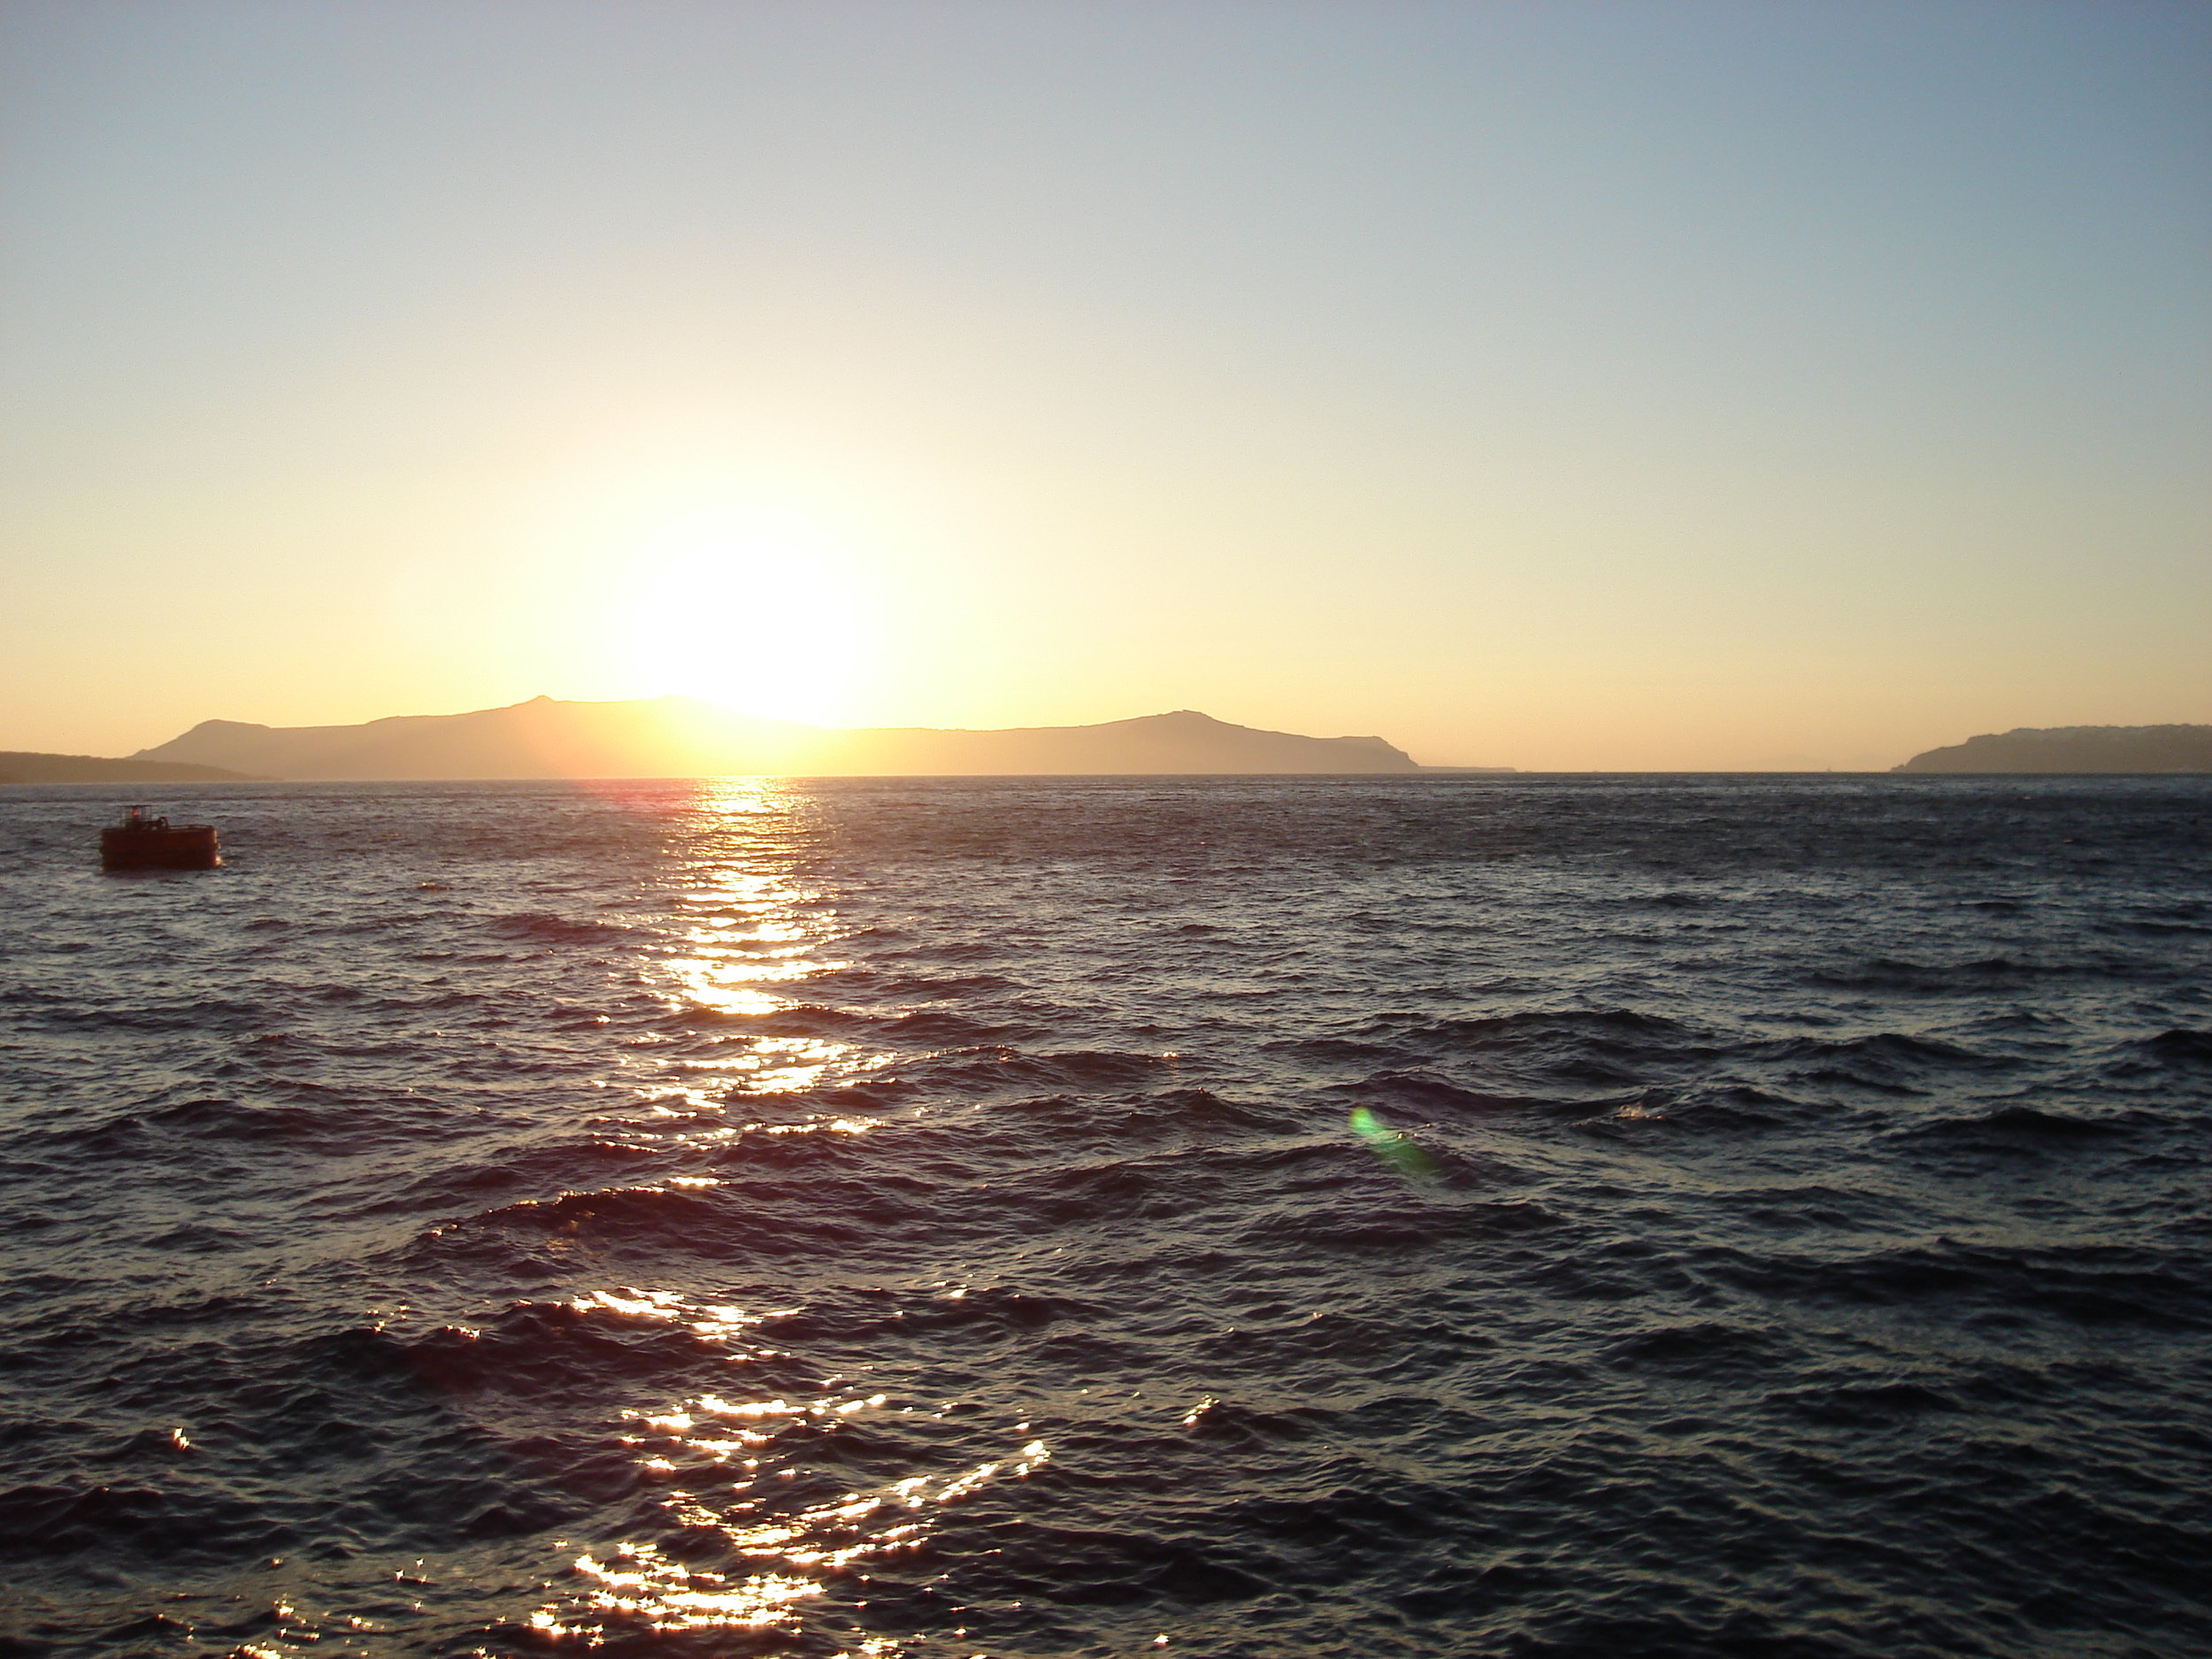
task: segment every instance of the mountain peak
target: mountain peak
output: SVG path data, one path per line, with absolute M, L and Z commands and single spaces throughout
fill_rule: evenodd
M 203 722 L 174 741 L 142 752 L 141 758 L 221 766 L 280 779 L 454 779 L 681 777 L 727 775 L 1354 774 L 1420 771 L 1406 754 L 1377 738 L 1318 738 L 1237 726 L 1189 709 L 1098 725 L 1002 730 L 832 730 L 763 719 L 682 695 L 612 703 L 564 703 L 542 695 L 526 703 L 454 715 L 399 717 L 349 726 L 276 728 L 218 720 Z

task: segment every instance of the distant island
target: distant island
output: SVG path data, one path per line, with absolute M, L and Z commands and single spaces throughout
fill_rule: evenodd
M 451 715 L 396 717 L 353 726 L 284 727 L 211 719 L 122 764 L 187 764 L 302 780 L 612 778 L 750 775 L 1417 774 L 1425 771 L 1401 749 L 1373 735 L 1319 738 L 1240 727 L 1190 710 L 1089 726 L 972 731 L 910 728 L 841 730 L 757 718 L 695 699 L 668 696 L 632 702 L 582 703 L 541 698 L 506 707 Z
M 2165 773 L 2212 772 L 2212 725 L 2165 725 L 2145 726 L 2082 726 L 2055 728 L 2020 728 L 2004 733 L 1976 735 L 1964 742 L 1921 753 L 1891 770 L 1897 772 L 1944 773 Z
M 0 785 L 66 783 L 151 783 L 257 780 L 250 774 L 204 764 L 137 758 L 117 758 L 19 751 L 0 751 Z
M 761 718 L 696 699 L 676 695 L 623 702 L 564 702 L 543 696 L 514 705 L 449 715 L 403 716 L 345 726 L 281 727 L 225 720 L 205 720 L 176 738 L 122 758 L 0 750 L 0 784 L 672 778 L 706 776 L 1333 775 L 1514 775 L 1517 767 L 1424 766 L 1379 736 L 1313 737 L 1238 726 L 1189 710 L 1093 725 L 980 730 L 923 728 L 839 729 Z M 2212 772 L 2212 725 L 2019 728 L 1918 753 L 1890 772 L 1923 774 L 2126 774 Z

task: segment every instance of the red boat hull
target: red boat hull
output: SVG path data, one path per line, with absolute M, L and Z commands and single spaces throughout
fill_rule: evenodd
M 101 838 L 103 865 L 107 870 L 136 868 L 211 869 L 220 864 L 219 836 L 214 827 L 207 826 L 189 826 L 169 828 L 119 826 L 103 829 Z

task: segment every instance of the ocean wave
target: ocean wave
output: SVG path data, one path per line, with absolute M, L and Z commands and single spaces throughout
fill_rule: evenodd
M 0 1213 L 4 1221 L 0 1654 L 537 1655 L 1046 1659 L 1087 1652 L 1382 1655 L 2177 1654 L 2199 1647 L 2206 1330 L 2205 922 L 2200 780 L 1410 779 L 242 786 L 209 808 L 242 853 L 220 880 L 98 883 L 44 796 L 0 790 L 10 937 L 0 973 Z

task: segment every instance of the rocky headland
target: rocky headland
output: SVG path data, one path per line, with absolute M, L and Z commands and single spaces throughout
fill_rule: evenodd
M 2057 728 L 2019 728 L 2007 733 L 1977 735 L 1962 743 L 1926 751 L 1892 769 L 1898 772 L 1982 773 L 2183 773 L 2212 772 L 2212 725 L 2164 725 L 2143 726 L 2078 726 Z
M 121 758 L 19 751 L 0 751 L 0 785 L 66 783 L 156 783 L 257 780 L 252 774 L 205 764 L 134 757 Z
M 449 715 L 398 717 L 350 726 L 284 727 L 212 719 L 133 757 L 134 762 L 191 764 L 288 780 L 417 780 L 665 777 L 726 775 L 1413 774 L 1425 770 L 1402 750 L 1376 736 L 1314 737 L 1244 727 L 1191 710 L 1089 726 L 971 731 L 921 728 L 834 729 L 762 719 L 694 699 L 670 696 L 634 702 L 563 702 L 543 697 L 513 706 Z

